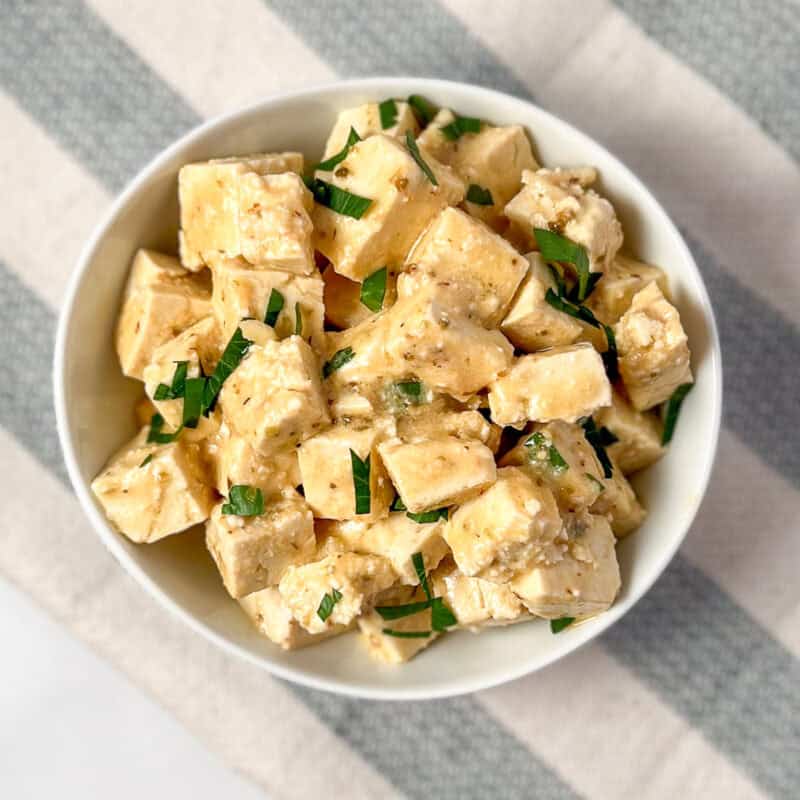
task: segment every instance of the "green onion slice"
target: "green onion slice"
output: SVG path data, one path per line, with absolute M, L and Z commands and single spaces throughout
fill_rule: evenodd
M 361 285 L 360 296 L 360 302 L 372 311 L 377 312 L 382 309 L 386 291 L 387 279 L 388 272 L 386 267 L 382 267 L 366 278 Z
M 397 106 L 394 99 L 389 98 L 379 104 L 379 111 L 381 126 L 383 130 L 393 127 L 396 123 L 398 112 Z

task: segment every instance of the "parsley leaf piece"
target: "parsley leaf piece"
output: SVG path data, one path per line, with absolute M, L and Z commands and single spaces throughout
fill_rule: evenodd
M 600 324 L 607 338 L 607 350 L 601 354 L 607 375 L 610 381 L 615 381 L 619 377 L 618 364 L 618 356 L 615 336 L 612 328 L 604 324 Z
M 445 507 L 422 513 L 414 513 L 408 512 L 406 516 L 413 521 L 419 524 L 433 523 L 441 519 L 447 520 L 449 516 L 449 509 Z
M 171 386 L 160 382 L 152 398 L 157 401 L 176 399 L 183 397 L 186 378 L 188 370 L 188 361 L 177 361 L 171 384 Z
M 322 171 L 331 171 L 346 158 L 352 146 L 361 140 L 361 138 L 354 128 L 351 126 L 345 145 L 339 152 L 328 159 L 319 163 L 315 169 Z M 313 187 L 307 182 L 307 187 L 313 191 Z M 313 178 L 310 182 L 313 183 Z
M 429 101 L 420 95 L 409 95 L 407 101 L 421 126 L 429 124 L 438 112 L 438 108 Z
M 295 329 L 294 333 L 298 336 L 302 336 L 303 326 L 303 320 L 301 307 L 298 301 L 295 305 Z
M 203 411 L 203 405 L 204 397 L 207 381 L 204 377 L 186 379 L 182 418 L 182 427 L 195 428 Z
M 613 467 L 605 448 L 619 440 L 606 426 L 599 429 L 591 416 L 583 419 L 580 423 L 584 430 L 585 437 L 592 446 L 604 471 L 604 476 L 607 480 L 613 476 Z
M 605 485 L 597 478 L 590 473 L 586 472 L 583 475 L 598 487 L 601 493 L 605 491 L 606 489 Z
M 222 514 L 242 516 L 258 516 L 264 514 L 264 499 L 262 490 L 260 488 L 241 484 L 232 486 L 229 492 L 228 502 L 223 504 L 221 510 Z
M 550 629 L 553 634 L 557 634 L 559 633 L 571 625 L 576 619 L 572 617 L 561 617 L 563 618 L 550 620 Z
M 569 466 L 553 443 L 542 432 L 538 431 L 532 434 L 524 443 L 530 459 L 539 461 L 546 460 L 551 471 L 557 475 L 566 471 Z
M 144 467 L 152 461 L 154 454 L 150 452 L 141 463 L 139 466 L 142 468 Z
M 426 596 L 429 601 L 432 600 L 432 593 L 428 581 L 422 554 L 418 552 L 412 556 L 412 563 L 420 583 Z
M 581 305 L 575 305 L 569 302 L 557 294 L 550 288 L 548 288 L 545 297 L 546 302 L 554 308 L 599 329 L 601 324 L 588 307 Z
M 436 597 L 431 602 L 431 623 L 433 631 L 444 632 L 448 628 L 457 624 L 457 620 L 454 614 L 447 606 L 442 597 Z
M 390 507 L 390 510 L 395 511 L 407 511 L 407 509 L 401 498 L 399 494 L 395 496 L 395 498 Z
M 337 602 L 342 599 L 342 594 L 334 587 L 331 592 L 324 594 L 318 608 L 317 613 L 318 617 L 324 622 L 330 617 Z
M 568 263 L 574 267 L 578 275 L 577 301 L 582 302 L 588 295 L 590 268 L 588 256 L 585 247 L 559 234 L 544 228 L 534 228 L 535 238 L 543 259 L 548 262 Z M 592 287 L 596 283 L 597 279 L 593 280 Z
M 370 455 L 364 461 L 350 448 L 352 474 L 353 476 L 355 496 L 355 513 L 358 515 L 370 513 L 371 509 L 370 472 Z
M 411 404 L 415 405 L 420 404 L 423 400 L 423 386 L 422 382 L 414 380 L 398 381 L 393 384 L 395 391 L 401 395 Z
M 416 638 L 427 638 L 431 635 L 431 631 L 398 631 L 386 628 L 382 629 L 383 634 L 399 638 L 405 638 L 409 639 Z
M 398 112 L 397 106 L 395 100 L 391 98 L 379 103 L 379 111 L 381 126 L 383 130 L 390 128 L 396 124 Z
M 331 358 L 323 366 L 323 378 L 328 378 L 331 374 L 339 369 L 355 357 L 355 353 L 351 347 L 346 347 L 335 352 Z
M 491 206 L 495 204 L 490 190 L 475 184 L 470 184 L 466 194 L 466 200 L 474 204 L 484 206 Z
M 412 156 L 417 164 L 424 173 L 432 185 L 438 186 L 438 181 L 435 175 L 427 163 L 425 162 L 420 153 L 419 148 L 411 132 L 407 130 L 406 135 L 406 145 L 409 152 Z
M 441 128 L 442 133 L 449 141 L 455 141 L 463 135 L 467 133 L 479 133 L 482 124 L 480 119 L 455 115 L 455 119 L 450 123 Z
M 328 208 L 337 213 L 357 219 L 360 219 L 373 203 L 372 199 L 362 197 L 318 178 L 311 181 L 310 188 L 317 203 Z
M 389 606 L 379 606 L 374 609 L 384 620 L 390 621 L 410 616 L 425 610 L 431 606 L 431 600 L 424 600 L 417 602 L 399 605 Z
M 361 285 L 360 294 L 360 302 L 372 311 L 377 312 L 382 309 L 386 291 L 387 277 L 387 267 L 382 267 L 367 277 Z
M 225 348 L 212 374 L 206 381 L 203 400 L 203 413 L 212 410 L 224 382 L 236 368 L 244 357 L 253 342 L 245 337 L 238 326 Z
M 146 442 L 151 443 L 165 444 L 173 442 L 177 439 L 182 430 L 182 426 L 172 433 L 162 433 L 162 431 L 165 421 L 162 415 L 156 413 L 151 418 L 150 428 Z
M 278 318 L 285 304 L 285 298 L 281 292 L 273 288 L 269 297 L 264 319 L 264 323 L 269 326 L 274 328 Z
M 662 445 L 667 445 L 672 439 L 677 420 L 682 403 L 684 399 L 691 389 L 693 385 L 692 383 L 687 383 L 679 386 L 673 393 L 667 402 L 665 410 L 664 425 L 662 436 Z

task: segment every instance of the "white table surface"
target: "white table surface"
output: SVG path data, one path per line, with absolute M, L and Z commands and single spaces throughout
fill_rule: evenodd
M 162 709 L 125 678 L 64 631 L 15 588 L 0 579 L 0 797 L 16 800 L 113 798 L 117 800 L 139 800 L 150 797 L 191 798 L 195 800 L 263 800 L 264 795 L 245 780 L 228 769 Z

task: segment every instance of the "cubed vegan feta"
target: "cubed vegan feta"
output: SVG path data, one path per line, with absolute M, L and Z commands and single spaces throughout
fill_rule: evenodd
M 597 283 L 586 303 L 599 319 L 606 324 L 613 325 L 630 307 L 633 297 L 650 283 L 655 282 L 666 297 L 668 290 L 666 274 L 660 268 L 617 254 L 612 266 Z
M 415 116 L 407 102 L 395 100 L 396 115 L 394 123 L 385 128 L 383 127 L 378 103 L 369 103 L 346 109 L 338 113 L 336 120 L 326 143 L 323 159 L 327 159 L 338 153 L 345 147 L 352 127 L 363 140 L 378 133 L 402 139 L 409 130 L 414 136 L 419 131 Z
M 662 427 L 658 418 L 653 413 L 636 411 L 619 392 L 614 391 L 612 397 L 612 406 L 598 410 L 594 417 L 598 427 L 606 426 L 619 440 L 606 449 L 625 475 L 629 474 L 650 466 L 664 454 L 665 450 L 661 443 Z

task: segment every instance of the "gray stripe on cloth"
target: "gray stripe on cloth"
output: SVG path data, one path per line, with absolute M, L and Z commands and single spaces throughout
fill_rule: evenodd
M 617 5 L 651 37 L 691 66 L 747 112 L 795 158 L 800 159 L 800 58 L 797 51 L 800 38 L 800 7 L 795 0 L 762 0 L 755 2 L 724 0 L 698 0 L 691 2 L 676 0 L 613 0 Z
M 800 782 L 800 694 L 800 663 L 714 584 L 712 580 L 679 554 L 647 595 L 618 623 L 601 636 L 603 644 L 643 681 L 651 686 L 739 768 L 753 777 L 772 797 L 795 800 Z
M 69 151 L 96 177 L 111 189 L 118 190 L 148 160 L 179 135 L 199 122 L 197 114 L 119 38 L 81 3 L 44 0 L 3 0 L 3 21 L 0 27 L 0 81 L 20 106 L 45 127 L 50 135 Z

